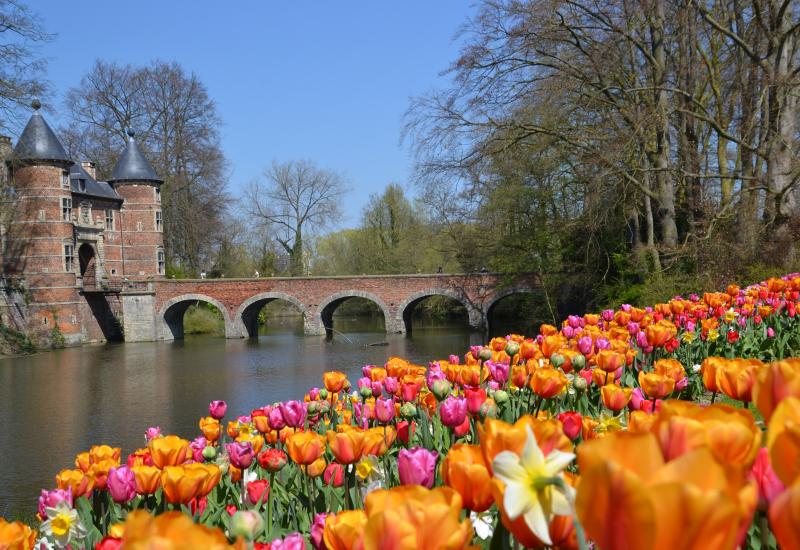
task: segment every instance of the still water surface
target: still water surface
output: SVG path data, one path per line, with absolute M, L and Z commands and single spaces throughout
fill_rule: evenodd
M 249 413 L 252 409 L 281 400 L 300 398 L 310 386 L 321 386 L 321 373 L 333 369 L 345 371 L 354 383 L 364 364 L 383 364 L 389 356 L 398 355 L 425 365 L 428 360 L 464 353 L 470 344 L 485 343 L 487 335 L 471 332 L 462 324 L 434 327 L 415 326 L 412 335 L 384 335 L 382 319 L 358 318 L 336 319 L 338 333 L 330 343 L 319 337 L 303 337 L 301 319 L 271 320 L 259 339 L 232 340 L 211 336 L 189 336 L 176 342 L 112 344 L 80 347 L 23 357 L 0 360 L 0 411 L 4 420 L 0 426 L 0 515 L 33 515 L 39 489 L 55 487 L 54 476 L 62 468 L 72 468 L 75 454 L 101 443 L 122 447 L 123 457 L 144 444 L 145 428 L 159 425 L 164 433 L 174 433 L 190 439 L 199 434 L 197 419 L 207 414 L 208 403 L 216 398 L 229 402 L 228 417 Z M 387 341 L 389 346 L 369 347 L 364 344 Z M 510 327 L 496 326 L 499 333 Z

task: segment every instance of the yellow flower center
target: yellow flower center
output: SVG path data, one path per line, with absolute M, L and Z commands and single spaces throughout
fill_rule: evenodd
M 363 480 L 370 476 L 370 474 L 375 470 L 371 462 L 367 460 L 363 460 L 359 462 L 356 468 L 356 472 L 359 478 Z
M 51 527 L 53 534 L 59 537 L 63 536 L 68 533 L 72 524 L 72 520 L 71 516 L 67 513 L 61 512 L 54 517 L 51 522 Z

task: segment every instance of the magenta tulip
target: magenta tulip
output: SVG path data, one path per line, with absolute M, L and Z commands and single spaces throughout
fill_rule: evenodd
M 222 419 L 226 413 L 227 407 L 227 402 L 219 400 L 214 400 L 209 405 L 209 415 L 218 420 Z
M 301 402 L 296 400 L 293 400 L 278 404 L 282 416 L 287 426 L 295 428 L 303 427 L 306 415 L 305 405 Z
M 272 429 L 276 430 L 280 430 L 286 426 L 286 423 L 283 416 L 280 408 L 277 406 L 271 408 L 267 415 L 269 420 L 269 424 Z
M 317 513 L 315 517 L 310 529 L 310 540 L 315 550 L 326 550 L 327 548 L 324 542 L 323 537 L 325 523 L 328 513 Z
M 427 488 L 431 488 L 434 482 L 436 463 L 438 457 L 438 453 L 421 447 L 417 447 L 412 449 L 401 449 L 398 456 L 398 473 L 401 484 L 406 485 L 421 485 Z
M 396 394 L 399 388 L 399 383 L 396 377 L 388 377 L 383 380 L 384 388 L 387 394 L 391 395 Z
M 440 407 L 440 416 L 442 423 L 446 426 L 453 428 L 462 424 L 463 424 L 467 414 L 467 398 L 457 397 L 451 395 L 441 402 Z
M 69 486 L 66 490 L 56 489 L 48 491 L 42 488 L 38 503 L 38 511 L 41 518 L 47 518 L 46 508 L 54 508 L 58 504 L 63 501 L 67 502 L 71 508 L 73 505 L 73 500 L 71 488 Z
M 306 550 L 306 545 L 305 538 L 299 533 L 293 533 L 286 536 L 285 538 L 273 540 L 270 544 L 270 550 Z
M 193 456 L 193 460 L 196 462 L 202 462 L 205 460 L 203 456 L 203 451 L 208 445 L 207 439 L 203 436 L 197 436 L 190 444 Z
M 484 364 L 486 365 L 489 371 L 491 376 L 496 382 L 502 386 L 508 380 L 509 374 L 509 363 L 505 363 L 492 361 L 486 361 Z
M 762 447 L 759 452 L 750 472 L 750 477 L 755 480 L 758 488 L 759 498 L 758 506 L 760 510 L 766 511 L 773 500 L 776 497 L 785 490 L 785 486 L 777 476 L 772 468 L 769 456 L 769 452 L 766 447 Z
M 133 471 L 126 465 L 115 468 L 112 467 L 109 471 L 107 481 L 107 488 L 114 502 L 119 504 L 123 504 L 133 499 L 136 494 L 136 481 Z
M 251 443 L 249 442 L 235 442 L 226 444 L 225 447 L 228 453 L 231 465 L 243 470 L 248 468 L 252 463 L 254 458 L 254 451 Z
M 148 443 L 151 440 L 161 436 L 161 431 L 160 427 L 156 426 L 154 427 L 148 427 L 145 433 L 145 438 Z

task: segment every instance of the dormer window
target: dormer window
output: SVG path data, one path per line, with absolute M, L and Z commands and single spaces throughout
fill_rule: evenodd
M 62 189 L 70 189 L 70 179 L 69 172 L 65 170 L 61 172 L 61 185 Z
M 161 201 L 161 193 L 160 188 L 156 186 L 155 188 L 154 186 L 155 196 L 155 201 L 158 203 L 162 202 Z
M 86 190 L 86 181 L 84 178 L 80 178 L 82 179 L 79 179 L 79 188 L 80 192 L 85 192 Z

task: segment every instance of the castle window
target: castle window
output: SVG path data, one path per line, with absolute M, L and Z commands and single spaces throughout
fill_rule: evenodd
M 40 209 L 39 212 L 39 221 L 45 221 L 46 219 L 46 210 L 44 209 Z
M 143 230 L 143 225 L 141 221 L 138 221 L 136 227 L 137 227 L 137 231 L 140 232 Z
M 74 271 L 74 246 L 71 244 L 64 244 L 65 271 L 70 272 Z
M 158 274 L 163 275 L 165 274 L 165 255 L 163 249 L 159 248 L 157 251 L 157 270 Z
M 155 212 L 155 227 L 156 231 L 161 232 L 163 228 L 162 227 L 162 213 L 160 210 Z
M 157 203 L 160 203 L 161 201 L 161 192 L 159 187 L 154 187 L 155 199 Z
M 62 189 L 70 189 L 70 179 L 68 171 L 62 171 L 61 176 L 61 185 Z
M 72 198 L 62 198 L 62 216 L 64 221 L 71 221 L 72 213 Z
M 106 209 L 105 212 L 105 226 L 107 230 L 114 230 L 114 221 L 113 210 L 111 209 Z
M 86 180 L 82 178 L 80 179 L 79 180 L 79 189 L 81 192 L 85 192 L 86 190 Z

